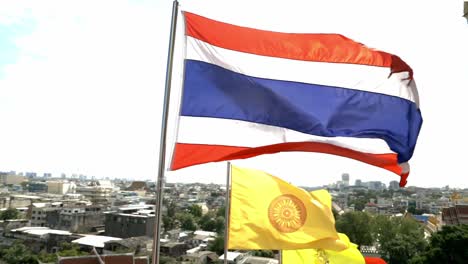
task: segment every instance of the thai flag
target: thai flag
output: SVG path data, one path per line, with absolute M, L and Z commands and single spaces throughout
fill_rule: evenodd
M 400 186 L 404 186 L 409 172 L 408 161 L 413 153 L 422 122 L 417 93 L 411 68 L 397 56 L 370 48 L 338 34 L 303 34 L 274 32 L 242 27 L 213 20 L 185 11 L 186 53 L 184 80 L 177 138 L 171 165 L 172 170 L 209 162 L 247 158 L 259 155 L 288 151 L 319 152 L 347 157 L 389 170 L 401 176 Z

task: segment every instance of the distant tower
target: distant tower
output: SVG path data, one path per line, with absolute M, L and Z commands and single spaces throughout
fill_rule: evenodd
M 360 179 L 356 179 L 355 184 L 355 186 L 362 186 L 362 181 Z
M 348 173 L 343 173 L 342 176 L 342 182 L 344 186 L 349 186 L 349 178 L 350 178 Z
M 391 190 L 395 190 L 399 189 L 399 182 L 397 181 L 390 181 L 389 185 L 389 189 Z

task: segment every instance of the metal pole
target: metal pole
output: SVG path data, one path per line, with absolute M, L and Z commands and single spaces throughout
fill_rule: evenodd
M 230 196 L 231 176 L 231 163 L 227 161 L 227 170 L 226 187 L 226 191 L 225 212 L 225 222 L 224 243 L 224 264 L 227 264 L 228 242 L 229 236 L 230 210 Z
M 282 251 L 280 248 L 279 252 L 278 256 L 279 254 L 279 259 L 278 263 L 281 264 L 282 264 Z
M 178 0 L 173 1 L 172 15 L 167 63 L 166 73 L 165 90 L 163 108 L 160 143 L 159 160 L 157 184 L 156 197 L 155 220 L 154 236 L 152 258 L 152 264 L 159 264 L 160 242 L 161 213 L 163 194 L 162 196 L 165 164 L 166 144 L 167 127 L 170 97 L 172 75 L 173 60 L 175 41 L 178 7 Z

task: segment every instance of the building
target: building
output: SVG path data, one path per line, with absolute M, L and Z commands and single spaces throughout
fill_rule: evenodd
M 46 193 L 48 189 L 48 186 L 46 182 L 30 182 L 28 185 L 28 191 L 34 193 Z
M 347 187 L 348 185 L 349 187 L 349 183 L 350 177 L 348 173 L 343 173 L 342 176 L 342 184 Z
M 401 187 L 399 187 L 399 182 L 397 181 L 390 181 L 388 189 L 393 190 L 397 190 Z
M 357 187 L 363 186 L 362 181 L 360 179 L 356 179 L 355 184 L 355 186 L 359 186 Z
M 145 236 L 152 237 L 154 234 L 154 210 L 146 210 L 142 209 L 132 213 L 131 211 L 120 210 L 116 212 L 109 212 L 105 214 L 105 225 L 106 235 L 124 238 L 134 237 L 141 236 Z
M 58 194 L 62 195 L 71 192 L 69 193 L 73 193 L 75 190 L 76 186 L 73 182 L 63 181 L 47 181 L 48 193 L 54 194 Z
M 104 243 L 104 254 L 111 254 L 115 252 L 130 252 L 141 255 L 141 254 L 146 255 L 151 255 L 152 251 L 153 242 L 153 238 L 148 237 L 144 236 L 142 237 L 133 237 L 125 239 L 108 241 Z
M 42 202 L 38 202 L 36 203 L 32 203 L 30 207 L 29 206 L 28 215 L 30 216 L 31 222 L 31 226 L 34 227 L 46 227 L 48 226 L 47 221 L 47 212 L 58 211 L 62 210 L 63 203 L 61 202 L 55 202 L 51 203 L 49 202 L 46 203 Z
M 215 252 L 207 251 L 198 251 L 200 252 L 190 253 L 186 254 L 188 255 L 183 256 L 183 261 L 187 263 L 194 263 L 198 264 L 199 263 L 201 264 L 218 263 L 218 257 Z
M 36 178 L 37 177 L 37 173 L 35 172 L 26 172 L 26 174 L 25 174 L 27 178 Z
M 75 240 L 71 241 L 71 243 L 76 244 L 80 246 L 81 250 L 89 252 L 94 248 L 98 250 L 98 252 L 102 253 L 106 242 L 120 240 L 122 238 L 105 236 L 93 235 L 89 235 L 87 234 L 82 237 Z
M 72 232 L 76 232 L 81 233 L 90 232 L 98 227 L 103 226 L 105 217 L 104 214 L 105 208 L 100 205 L 84 206 L 86 205 L 76 205 L 74 206 L 70 206 L 64 207 L 59 210 L 55 210 L 47 211 L 46 214 L 47 226 L 56 229 L 64 230 L 68 230 Z
M 11 174 L 9 173 L 0 173 L 0 184 L 7 185 L 15 185 L 20 184 L 25 181 L 27 181 L 27 180 L 24 176 Z
M 28 207 L 34 202 L 40 201 L 42 198 L 38 196 L 23 195 L 15 194 L 17 195 L 12 195 L 5 197 L 0 197 L 0 208 L 7 208 L 11 207 L 13 208 L 20 209 L 18 208 Z
M 370 190 L 381 190 L 385 189 L 385 185 L 382 182 L 378 181 L 369 181 L 371 182 L 367 182 L 368 188 Z
M 34 252 L 37 253 L 48 248 L 48 244 L 52 243 L 52 240 L 57 241 L 66 241 L 74 237 L 71 232 L 62 230 L 55 230 L 45 227 L 23 227 L 16 229 L 12 230 L 8 235 L 10 237 L 21 240 L 26 246 Z M 56 238 L 51 239 L 52 235 Z M 58 240 L 57 237 L 62 237 Z
M 451 207 L 443 208 L 442 211 L 442 221 L 447 225 L 455 225 L 468 224 L 468 204 L 458 204 Z
M 178 242 L 171 242 L 161 245 L 160 250 L 161 254 L 173 257 L 179 257 L 186 254 L 188 247 L 186 243 Z
M 114 191 L 114 187 L 110 181 L 102 180 L 98 180 L 100 181 L 95 181 L 91 182 L 88 186 L 80 186 L 76 188 L 76 193 L 82 194 L 83 195 L 88 199 L 96 203 L 109 201 L 108 200 Z

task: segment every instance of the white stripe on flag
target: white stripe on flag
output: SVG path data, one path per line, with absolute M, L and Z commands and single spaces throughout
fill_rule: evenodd
M 187 36 L 187 51 L 186 58 L 188 59 L 206 62 L 239 73 L 254 77 L 279 80 L 299 82 L 352 89 L 378 93 L 398 97 L 412 101 L 418 104 L 417 100 L 418 96 L 415 90 L 414 82 L 408 82 L 408 72 L 395 73 L 390 76 L 390 68 L 364 65 L 339 63 L 315 62 L 295 60 L 263 56 L 235 51 L 217 47 L 197 39 Z
M 381 154 L 394 153 L 382 139 L 340 137 L 322 137 L 307 134 L 284 128 L 238 120 L 187 116 L 180 116 L 179 125 L 179 131 L 177 141 L 179 143 L 216 145 L 247 147 L 255 147 L 290 142 L 317 142 L 330 144 L 366 153 L 377 154 Z

